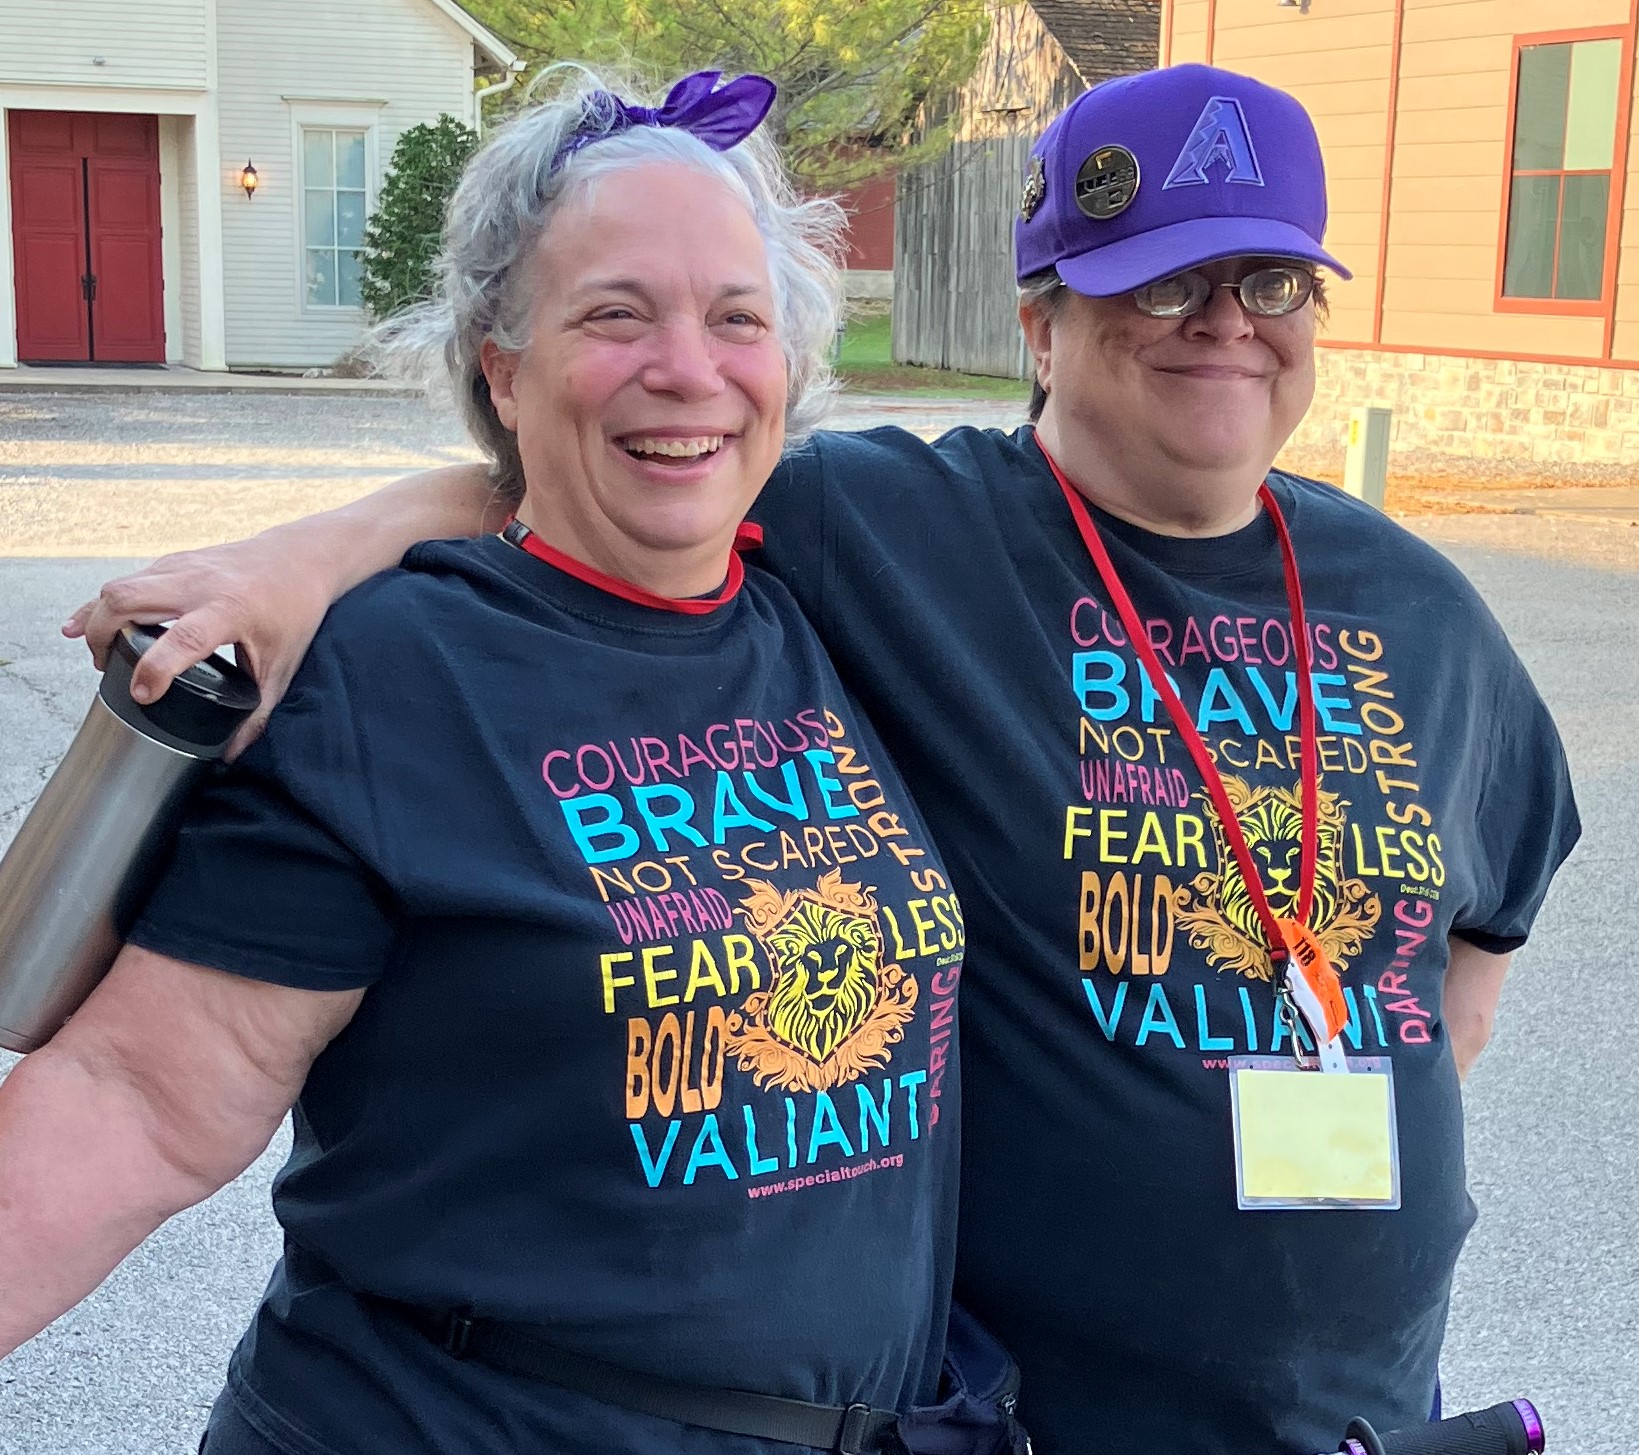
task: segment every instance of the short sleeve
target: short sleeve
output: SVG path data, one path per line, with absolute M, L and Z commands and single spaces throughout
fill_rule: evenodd
M 327 990 L 358 989 L 380 978 L 393 940 L 399 907 L 383 876 L 380 850 L 375 847 L 373 779 L 361 741 L 370 689 L 367 660 L 348 650 L 332 614 L 262 736 L 232 767 L 218 769 L 189 806 L 164 875 L 129 935 L 130 942 L 173 958 L 295 988 Z
M 250 769 L 228 769 L 192 802 L 165 874 L 128 937 L 129 942 L 179 960 L 299 989 L 338 990 L 361 988 L 380 978 L 395 932 L 391 903 L 382 885 L 346 847 L 274 785 Z
M 1504 954 L 1524 944 L 1552 879 L 1577 842 L 1581 829 L 1563 745 L 1546 705 L 1519 659 L 1504 645 L 1508 663 L 1498 674 L 1499 692 L 1490 715 L 1491 739 L 1479 801 L 1475 894 L 1472 907 L 1453 924 L 1453 933 L 1486 951 Z

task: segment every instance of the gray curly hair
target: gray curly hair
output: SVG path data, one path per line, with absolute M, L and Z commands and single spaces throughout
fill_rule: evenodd
M 787 363 L 786 447 L 800 443 L 822 418 L 837 387 L 829 364 L 840 319 L 843 211 L 832 201 L 801 198 L 792 186 L 776 146 L 763 128 L 727 152 L 716 152 L 688 132 L 669 127 L 635 126 L 573 152 L 553 171 L 560 149 L 590 113 L 586 103 L 593 92 L 606 91 L 645 105 L 660 100 L 652 88 L 606 77 L 579 63 L 560 63 L 542 73 L 530 90 L 549 94 L 504 125 L 470 160 L 447 209 L 436 296 L 384 322 L 372 334 L 371 355 L 384 372 L 416 378 L 430 386 L 446 380 L 469 433 L 490 459 L 497 489 L 517 499 L 524 484 L 516 437 L 497 418 L 479 357 L 486 338 L 508 352 L 526 348 L 532 307 L 532 263 L 540 238 L 558 209 L 584 199 L 600 177 L 635 166 L 663 162 L 696 169 L 724 181 L 746 204 L 764 241 L 775 302 L 775 330 Z

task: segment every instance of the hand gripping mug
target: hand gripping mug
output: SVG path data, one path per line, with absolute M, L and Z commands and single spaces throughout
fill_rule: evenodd
M 97 696 L 72 743 L 0 862 L 0 1047 L 26 1054 L 49 1041 L 103 978 L 154 882 L 190 791 L 260 702 L 250 675 L 216 655 L 182 672 L 162 698 L 143 707 L 130 698 L 131 674 L 141 656 L 163 633 L 164 627 L 128 626 L 115 639 Z

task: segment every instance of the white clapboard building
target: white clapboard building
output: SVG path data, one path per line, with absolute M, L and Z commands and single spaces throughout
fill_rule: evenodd
M 360 336 L 358 244 L 399 133 L 447 112 L 475 126 L 482 94 L 513 82 L 520 63 L 507 46 L 452 0 L 0 0 L 0 368 L 23 363 L 181 364 L 205 370 L 322 367 L 344 353 Z

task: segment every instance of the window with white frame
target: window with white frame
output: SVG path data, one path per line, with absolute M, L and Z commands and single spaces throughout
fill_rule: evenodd
M 361 250 L 368 209 L 367 159 L 367 130 L 351 128 L 302 127 L 301 136 L 305 301 L 311 307 L 360 307 Z

